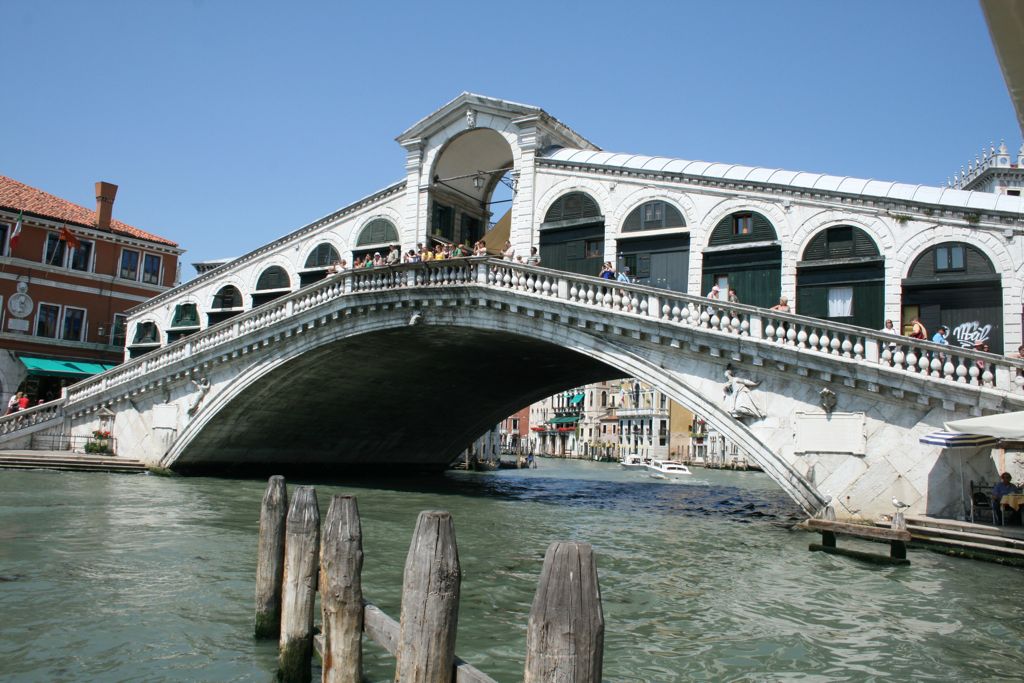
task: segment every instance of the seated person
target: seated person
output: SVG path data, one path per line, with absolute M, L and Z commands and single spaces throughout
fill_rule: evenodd
M 1019 493 L 1021 489 L 1011 483 L 1012 477 L 1009 473 L 1005 472 L 1000 475 L 1000 481 L 993 486 L 991 496 L 992 500 L 993 518 L 996 523 L 1002 522 L 1002 508 L 1000 501 L 1004 495 L 1014 493 Z

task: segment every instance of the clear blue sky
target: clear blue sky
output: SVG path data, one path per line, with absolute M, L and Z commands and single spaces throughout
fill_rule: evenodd
M 114 217 L 181 243 L 185 262 L 240 255 L 403 177 L 403 154 L 393 137 L 464 90 L 540 106 L 606 150 L 745 164 L 940 185 L 990 141 L 1004 138 L 1015 153 L 1021 135 L 978 3 L 971 0 L 628 2 L 282 2 L 207 0 L 184 2 L 2 0 L 0 14 L 5 40 L 0 132 L 4 150 L 0 173 L 91 208 L 96 179 L 120 185 Z

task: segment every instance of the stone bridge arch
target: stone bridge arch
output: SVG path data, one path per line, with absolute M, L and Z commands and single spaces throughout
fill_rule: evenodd
M 213 391 L 161 460 L 161 466 L 186 471 L 245 469 L 258 472 L 264 463 L 277 471 L 289 463 L 320 469 L 336 464 L 348 467 L 399 466 L 443 467 L 478 435 L 523 406 L 564 389 L 604 379 L 633 376 L 659 389 L 678 403 L 709 418 L 728 438 L 739 445 L 808 513 L 817 512 L 829 499 L 800 471 L 772 439 L 790 427 L 776 415 L 748 426 L 725 410 L 722 391 L 726 362 L 685 348 L 669 347 L 654 353 L 595 332 L 540 318 L 524 329 L 520 315 L 491 309 L 426 308 L 420 309 L 422 323 L 411 326 L 409 308 L 381 311 L 317 333 L 309 332 L 277 354 L 251 364 L 241 373 L 211 378 Z M 772 403 L 765 392 L 754 390 L 761 405 Z M 423 376 L 415 377 L 415 368 L 430 361 Z M 280 452 L 292 446 L 296 455 Z M 777 379 L 760 376 L 768 385 Z

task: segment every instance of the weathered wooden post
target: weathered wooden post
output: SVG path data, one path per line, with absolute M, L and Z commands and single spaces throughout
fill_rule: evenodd
M 460 590 L 461 572 L 452 518 L 450 513 L 442 511 L 423 511 L 419 515 L 405 565 L 401 606 L 400 630 L 395 677 L 396 683 L 450 683 L 453 679 L 453 670 Z
M 575 542 L 554 542 L 548 548 L 529 618 L 524 683 L 600 683 L 602 674 L 604 622 L 595 559 L 590 544 Z
M 256 581 L 255 636 L 259 638 L 278 638 L 280 631 L 281 590 L 284 561 L 285 523 L 287 508 L 287 491 L 284 476 L 272 476 L 262 501 L 259 530 Z
M 320 522 L 316 493 L 314 487 L 302 486 L 295 489 L 286 524 L 285 557 L 283 581 L 281 631 L 279 645 L 279 660 L 278 681 L 306 683 L 311 680 L 311 659 L 313 647 L 313 625 L 317 580 Z
M 324 642 L 322 660 L 324 683 L 359 683 L 362 679 L 362 655 L 361 644 L 363 617 L 361 574 L 363 555 L 360 519 L 356 499 L 350 496 L 336 496 L 332 498 L 324 525 L 320 564 L 320 585 Z

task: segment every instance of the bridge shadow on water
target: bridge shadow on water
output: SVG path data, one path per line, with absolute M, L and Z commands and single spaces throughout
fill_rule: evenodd
M 370 493 L 375 490 L 403 493 L 486 498 L 508 502 L 520 502 L 583 509 L 630 513 L 660 514 L 696 518 L 725 518 L 742 523 L 762 522 L 787 527 L 805 519 L 800 510 L 781 489 L 766 482 L 764 474 L 694 470 L 694 475 L 684 482 L 670 483 L 652 479 L 642 472 L 623 470 L 609 464 L 577 472 L 570 468 L 542 466 L 538 469 L 489 472 L 432 471 L 407 473 L 364 471 L 342 475 L 338 473 L 315 476 L 298 472 L 288 478 L 289 485 L 308 485 L 329 486 Z

